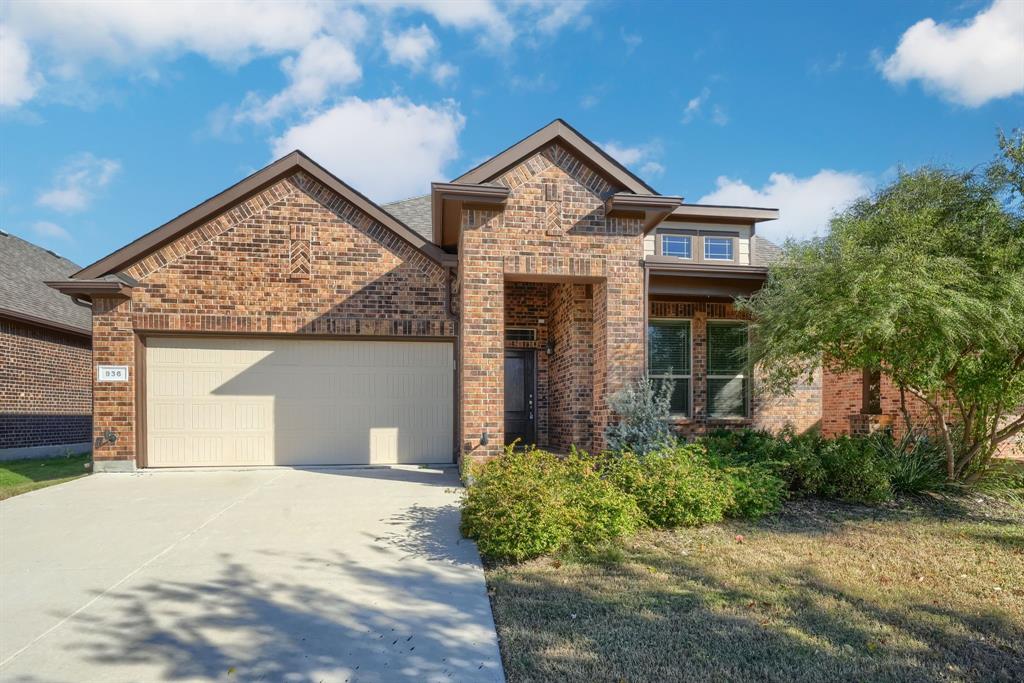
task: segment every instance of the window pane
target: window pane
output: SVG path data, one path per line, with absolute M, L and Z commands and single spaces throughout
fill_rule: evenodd
M 691 237 L 683 235 L 662 235 L 662 254 L 665 255 L 683 258 L 692 258 L 691 244 L 692 246 Z
M 707 325 L 708 365 L 708 375 L 727 375 L 744 374 L 747 362 L 746 353 L 748 337 L 747 323 L 743 322 L 733 322 L 709 321 Z
M 650 375 L 667 374 L 690 374 L 690 320 L 658 320 L 649 322 L 648 331 L 648 371 Z
M 690 394 L 690 378 L 674 378 L 675 384 L 670 401 L 671 413 L 689 416 L 690 412 L 689 400 Z M 653 382 L 657 390 L 662 380 L 654 377 Z
M 708 379 L 708 415 L 712 418 L 739 417 L 746 417 L 747 379 L 737 377 L 728 379 Z
M 704 237 L 704 258 L 712 260 L 733 260 L 733 240 L 730 238 L 722 238 Z

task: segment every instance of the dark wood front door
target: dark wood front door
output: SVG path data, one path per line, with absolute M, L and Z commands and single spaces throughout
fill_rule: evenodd
M 521 446 L 535 443 L 535 351 L 523 349 L 505 350 L 504 373 L 504 406 L 505 444 L 509 444 L 518 439 Z

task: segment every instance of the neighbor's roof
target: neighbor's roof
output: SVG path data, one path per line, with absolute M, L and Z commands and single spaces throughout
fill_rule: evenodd
M 380 207 L 427 240 L 432 240 L 432 198 L 430 194 L 424 195 L 384 204 Z
M 782 253 L 781 247 L 766 239 L 755 234 L 752 239 L 752 261 L 751 265 L 766 267 L 779 258 Z
M 8 233 L 0 231 L 0 316 L 91 335 L 91 314 L 88 308 L 75 304 L 70 298 L 47 286 L 44 281 L 64 279 L 81 269 L 79 265 L 54 253 Z

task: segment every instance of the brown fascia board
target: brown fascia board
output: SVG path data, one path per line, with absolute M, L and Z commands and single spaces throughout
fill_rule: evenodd
M 682 203 L 670 213 L 672 218 L 696 220 L 707 220 L 715 222 L 732 222 L 748 224 L 778 219 L 780 215 L 779 210 L 772 208 L 750 207 L 698 204 L 688 204 Z
M 682 197 L 645 194 L 617 193 L 606 199 L 606 212 L 608 216 L 639 214 L 644 216 L 643 233 L 648 232 L 660 223 L 668 216 L 682 203 Z
M 299 150 L 295 150 L 218 194 L 109 255 L 86 267 L 71 276 L 76 279 L 94 279 L 123 269 L 216 215 L 248 198 L 299 169 L 303 170 L 350 202 L 362 211 L 387 227 L 439 264 L 447 260 L 443 251 L 381 208 L 370 199 L 342 181 Z
M 54 321 L 29 314 L 23 312 L 5 308 L 0 308 L 0 318 L 5 318 L 52 330 L 69 333 L 78 336 L 87 338 L 91 338 L 91 330 Z
M 649 255 L 644 258 L 644 265 L 652 274 L 656 273 L 660 275 L 675 275 L 693 277 L 724 278 L 766 280 L 768 273 L 768 268 L 759 266 L 714 265 L 702 264 L 680 263 L 677 257 L 667 256 Z
M 556 119 L 551 123 L 537 131 L 452 181 L 459 184 L 479 184 L 488 182 L 553 141 L 560 140 L 589 162 L 598 172 L 630 191 L 639 194 L 657 194 L 657 191 L 576 130 L 562 119 Z
M 443 245 L 443 228 L 444 206 L 445 202 L 458 202 L 460 206 L 479 206 L 489 208 L 501 207 L 506 203 L 510 193 L 509 188 L 501 186 L 483 185 L 467 185 L 455 183 L 443 183 L 435 182 L 431 184 L 432 204 L 432 221 L 433 239 L 436 244 Z M 455 228 L 460 229 L 461 225 Z
M 130 297 L 132 285 L 119 280 L 103 279 L 70 279 L 58 281 L 45 281 L 44 284 L 62 293 L 73 297 L 78 296 L 90 297 L 94 295 L 117 296 Z

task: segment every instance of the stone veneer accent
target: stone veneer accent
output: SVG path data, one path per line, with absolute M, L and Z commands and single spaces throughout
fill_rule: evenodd
M 503 211 L 464 210 L 459 255 L 461 306 L 460 328 L 462 381 L 460 401 L 462 453 L 480 459 L 500 454 L 503 442 L 503 369 L 505 314 L 503 305 L 506 279 L 573 282 L 590 281 L 592 292 L 593 379 L 590 390 L 592 403 L 590 433 L 591 448 L 601 448 L 609 413 L 606 400 L 611 393 L 643 373 L 643 312 L 642 227 L 639 219 L 606 218 L 603 201 L 617 189 L 558 144 L 551 144 L 494 180 L 511 191 Z M 486 432 L 488 445 L 480 443 Z
M 130 382 L 96 384 L 94 431 L 97 438 L 110 428 L 118 433 L 117 444 L 102 444 L 95 452 L 96 461 L 133 461 L 136 456 L 135 418 L 136 404 L 135 337 L 165 333 L 270 334 L 452 338 L 456 331 L 456 319 L 448 313 L 449 274 L 446 269 L 301 170 L 171 242 L 129 267 L 125 273 L 140 282 L 129 299 L 97 297 L 93 306 L 95 363 L 129 365 Z
M 42 446 L 80 445 L 91 440 L 92 379 L 91 341 L 87 338 L 6 319 L 0 319 L 0 433 L 0 450 L 37 448 Z

